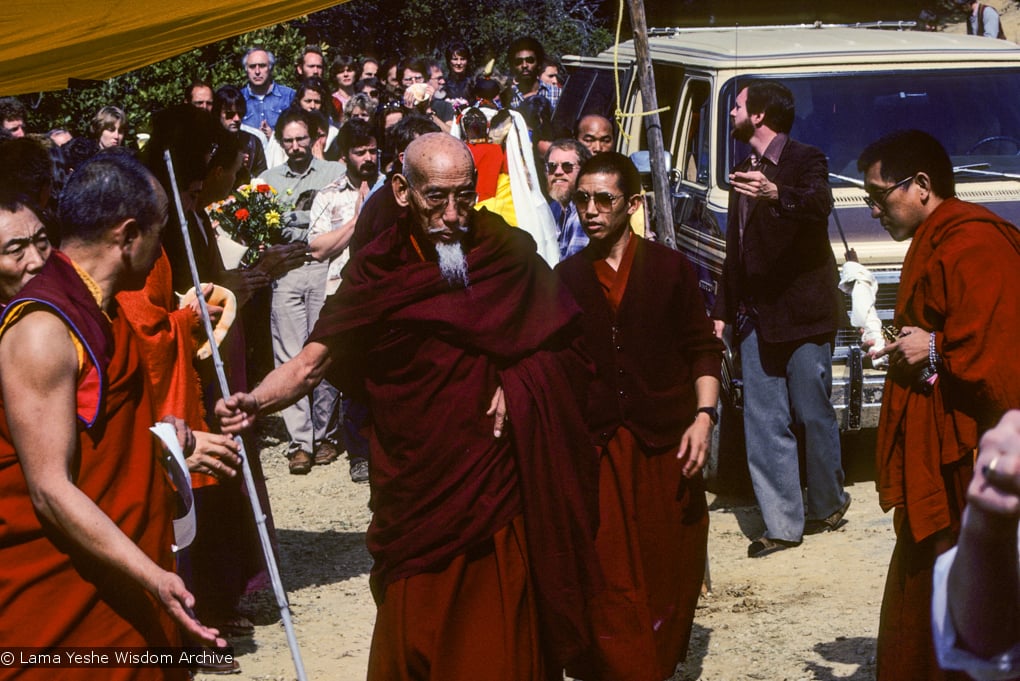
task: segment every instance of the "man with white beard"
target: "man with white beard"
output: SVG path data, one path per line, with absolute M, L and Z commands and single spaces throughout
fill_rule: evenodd
M 597 455 L 588 440 L 579 404 L 590 369 L 579 350 L 579 308 L 536 252 L 534 240 L 485 209 L 474 211 L 476 173 L 468 146 L 448 134 L 430 132 L 407 146 L 402 173 L 392 177 L 393 194 L 406 213 L 352 256 L 338 291 L 328 298 L 313 333 L 300 354 L 268 375 L 252 393 L 237 393 L 215 408 L 225 432 L 235 433 L 250 426 L 257 415 L 272 412 L 300 398 L 323 378 L 364 400 L 372 414 L 370 476 L 373 517 L 366 539 L 374 560 L 371 585 L 379 607 L 368 669 L 368 680 L 407 678 L 429 668 L 432 677 L 458 681 L 485 677 L 510 681 L 547 679 L 588 645 L 584 609 L 598 585 L 594 537 Z

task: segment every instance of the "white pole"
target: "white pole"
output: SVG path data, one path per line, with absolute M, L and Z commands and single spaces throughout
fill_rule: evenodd
M 265 561 L 286 633 L 289 646 L 299 681 L 308 681 L 293 627 L 289 606 L 271 544 L 266 524 L 266 517 L 261 507 L 242 439 L 238 434 L 235 438 L 239 448 L 244 479 L 256 524 Z M 164 156 L 190 268 L 203 322 L 212 352 L 212 356 L 222 395 L 226 398 L 230 393 L 220 353 L 214 337 L 214 331 L 202 288 L 188 229 L 187 222 L 176 181 L 173 163 L 170 152 L 166 149 Z

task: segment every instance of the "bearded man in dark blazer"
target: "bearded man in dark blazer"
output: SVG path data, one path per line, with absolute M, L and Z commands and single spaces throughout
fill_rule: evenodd
M 838 424 L 831 402 L 831 353 L 841 311 L 837 287 L 838 274 L 826 227 L 832 204 L 825 157 L 820 150 L 789 138 L 794 118 L 794 99 L 789 89 L 776 81 L 754 81 L 740 89 L 730 116 L 733 137 L 751 146 L 751 153 L 729 176 L 732 187 L 727 222 L 727 255 L 713 315 L 716 333 L 721 337 L 725 324 L 734 325 L 734 341 L 740 348 L 744 382 L 746 447 L 752 482 L 765 524 L 765 533 L 748 547 L 749 557 L 759 557 L 800 544 L 803 536 L 841 527 L 850 499 L 843 486 Z M 798 455 L 798 437 L 804 437 L 808 491 L 806 509 L 802 499 Z

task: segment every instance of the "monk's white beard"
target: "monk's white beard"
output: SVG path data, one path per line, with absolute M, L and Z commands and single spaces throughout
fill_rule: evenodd
M 435 244 L 438 257 L 438 262 L 441 274 L 451 287 L 466 288 L 469 284 L 469 279 L 466 258 L 460 241 L 448 242 L 440 242 Z

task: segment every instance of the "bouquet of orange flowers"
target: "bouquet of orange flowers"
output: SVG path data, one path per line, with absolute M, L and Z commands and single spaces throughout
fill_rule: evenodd
M 255 263 L 264 247 L 281 241 L 282 214 L 288 209 L 278 200 L 276 189 L 256 178 L 250 184 L 242 185 L 223 201 L 214 203 L 207 208 L 208 213 L 215 226 L 227 234 L 234 241 L 248 248 L 241 260 L 241 265 L 247 266 Z

